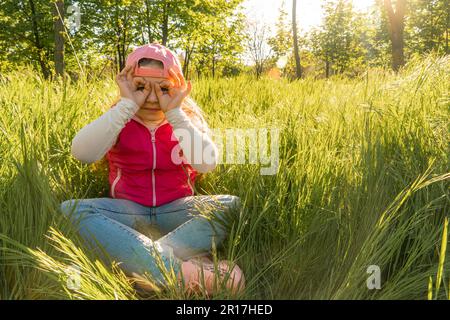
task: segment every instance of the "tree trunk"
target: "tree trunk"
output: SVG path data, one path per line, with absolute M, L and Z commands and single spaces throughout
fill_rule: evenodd
M 116 47 L 117 49 L 117 55 L 119 67 L 119 71 L 123 69 L 125 66 L 125 60 L 124 45 L 122 42 L 123 40 L 119 37 L 118 42 Z
M 447 28 L 446 31 L 446 46 L 445 53 L 448 54 L 449 54 L 449 49 L 448 51 L 449 47 L 449 28 Z
M 446 42 L 445 53 L 448 54 L 449 54 L 449 32 L 450 16 L 450 10 L 447 10 L 446 25 Z
M 189 68 L 192 54 L 194 50 L 195 46 L 194 44 L 192 47 L 192 48 L 187 47 L 185 51 L 185 59 L 183 67 L 183 73 L 185 78 L 187 79 L 189 75 Z
M 119 70 L 122 70 L 125 66 L 125 51 L 124 44 L 122 43 L 118 43 L 117 47 L 118 59 L 119 66 Z
M 168 23 L 169 5 L 167 1 L 168 0 L 166 0 L 164 4 L 163 16 L 162 29 L 162 45 L 166 46 L 168 38 Z
M 146 6 L 146 22 L 148 37 L 148 43 L 153 43 L 151 42 L 155 41 L 153 34 L 150 27 L 150 13 L 149 2 L 148 0 L 145 2 Z
M 405 19 L 406 0 L 397 0 L 395 12 L 392 5 L 391 0 L 384 0 L 384 6 L 388 16 L 389 24 L 389 31 L 392 47 L 392 67 L 394 71 L 398 71 L 405 63 L 404 54 L 404 30 L 405 24 L 404 17 Z
M 50 73 L 43 58 L 43 47 L 40 42 L 40 37 L 37 22 L 37 18 L 35 6 L 33 0 L 29 0 L 29 3 L 31 11 L 31 16 L 32 28 L 35 42 L 35 46 L 37 50 L 37 59 L 40 65 L 41 69 L 42 72 L 45 79 L 49 79 Z
M 296 9 L 297 1 L 293 0 L 292 15 L 292 24 L 294 44 L 294 54 L 296 65 L 296 79 L 300 79 L 302 77 L 301 64 L 298 45 L 297 29 L 296 18 Z
M 129 17 L 127 12 L 121 12 L 117 11 L 116 14 L 117 39 L 117 43 L 116 47 L 119 66 L 119 71 L 123 69 L 125 66 L 126 53 L 127 45 L 127 28 Z M 122 19 L 122 23 L 119 23 L 119 14 L 123 14 Z
M 189 62 L 189 50 L 190 49 L 186 48 L 185 52 L 183 68 L 182 71 L 185 77 L 186 77 L 187 73 L 187 70 Z
M 429 42 L 428 46 L 429 50 L 433 50 L 439 45 L 439 41 L 435 42 L 435 32 L 434 34 L 435 28 L 433 27 L 435 23 L 434 18 L 434 14 L 433 5 L 430 0 L 430 2 L 427 8 L 430 14 L 430 16 L 428 20 L 430 25 L 429 31 L 430 33 L 429 38 Z
M 256 76 L 257 80 L 260 78 L 263 72 L 264 66 L 263 67 L 263 62 L 258 62 L 256 65 Z
M 325 69 L 326 67 L 325 73 L 326 71 L 326 78 L 328 79 L 330 75 L 330 63 L 327 57 L 325 64 L 326 64 Z
M 119 45 L 118 43 L 116 46 L 116 60 L 115 58 L 116 62 L 116 65 L 118 69 L 117 71 L 121 71 L 122 70 L 121 66 L 121 62 Z
M 64 76 L 64 27 L 63 23 L 64 19 L 64 0 L 57 0 L 54 4 L 53 10 L 54 14 L 54 23 L 55 45 L 54 57 L 55 67 L 55 72 L 57 76 Z

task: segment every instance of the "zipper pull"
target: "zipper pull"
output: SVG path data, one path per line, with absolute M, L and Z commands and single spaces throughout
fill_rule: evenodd
M 151 141 L 154 142 L 155 142 L 155 129 L 151 129 Z

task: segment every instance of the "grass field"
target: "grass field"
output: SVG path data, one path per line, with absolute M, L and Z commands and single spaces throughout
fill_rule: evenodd
M 450 299 L 450 258 L 445 259 L 447 239 L 446 219 L 450 212 L 449 189 L 449 154 L 450 58 L 430 57 L 412 62 L 398 75 L 375 69 L 357 79 L 304 80 L 293 82 L 264 78 L 257 81 L 244 76 L 233 79 L 205 79 L 193 82 L 193 97 L 204 110 L 211 128 L 280 128 L 279 165 L 277 175 L 262 176 L 258 165 L 220 165 L 200 181 L 197 187 L 201 194 L 238 194 L 243 206 L 218 256 L 236 260 L 245 273 L 248 285 L 241 298 L 266 299 Z M 82 164 L 70 155 L 71 141 L 78 130 L 105 112 L 117 96 L 118 90 L 113 80 L 82 79 L 77 82 L 49 83 L 27 69 L 0 76 L 0 299 L 139 299 L 184 298 L 183 293 L 174 285 L 148 296 L 136 293 L 119 268 L 103 265 L 86 250 L 74 229 L 59 211 L 59 204 L 65 200 L 108 196 L 107 166 L 101 162 L 91 165 Z M 80 267 L 82 277 L 79 290 L 67 288 L 67 266 Z M 381 289 L 369 290 L 365 282 L 372 275 L 366 271 L 371 265 L 379 266 L 381 273 Z M 228 298 L 230 293 L 225 292 L 217 298 Z

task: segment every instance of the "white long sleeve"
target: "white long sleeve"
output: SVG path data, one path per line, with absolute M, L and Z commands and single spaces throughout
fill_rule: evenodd
M 77 133 L 72 142 L 71 151 L 73 156 L 82 162 L 87 164 L 95 162 L 101 159 L 110 149 L 115 143 L 121 131 L 139 109 L 139 106 L 132 100 L 125 98 L 121 98 L 121 100 L 114 106 L 97 119 L 84 127 Z
M 216 167 L 218 160 L 218 149 L 207 133 L 202 133 L 191 121 L 184 111 L 179 107 L 166 111 L 165 115 L 167 120 L 172 126 L 175 137 L 176 136 L 183 151 L 183 155 L 188 163 L 197 171 L 201 173 L 205 173 L 211 171 Z

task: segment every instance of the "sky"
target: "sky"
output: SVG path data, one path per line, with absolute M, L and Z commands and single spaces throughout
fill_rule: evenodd
M 271 34 L 275 35 L 275 26 L 279 13 L 279 9 L 283 2 L 285 2 L 285 10 L 288 14 L 289 23 L 291 21 L 292 11 L 292 0 L 246 0 L 242 3 L 244 10 L 244 12 L 249 20 L 262 21 L 270 27 Z M 297 0 L 297 26 L 300 34 L 303 34 L 320 25 L 322 17 L 322 9 L 321 7 L 325 0 Z M 356 10 L 366 12 L 373 5 L 375 0 L 351 0 Z M 244 63 L 248 65 L 252 64 L 250 58 L 247 54 L 243 54 Z M 277 64 L 279 67 L 283 67 L 286 62 L 286 58 L 281 58 Z
M 261 19 L 271 26 L 275 25 L 278 15 L 278 10 L 284 0 L 245 0 L 243 3 L 244 11 L 249 18 L 261 20 Z M 324 1 L 322 0 L 297 0 L 297 21 L 298 21 L 301 33 L 309 31 L 311 27 L 320 25 L 322 14 L 321 6 Z M 374 2 L 374 0 L 352 0 L 355 8 L 361 11 L 366 11 Z M 285 9 L 288 13 L 289 20 L 291 18 L 292 4 L 292 0 L 285 0 Z M 272 29 L 276 29 L 273 26 Z

